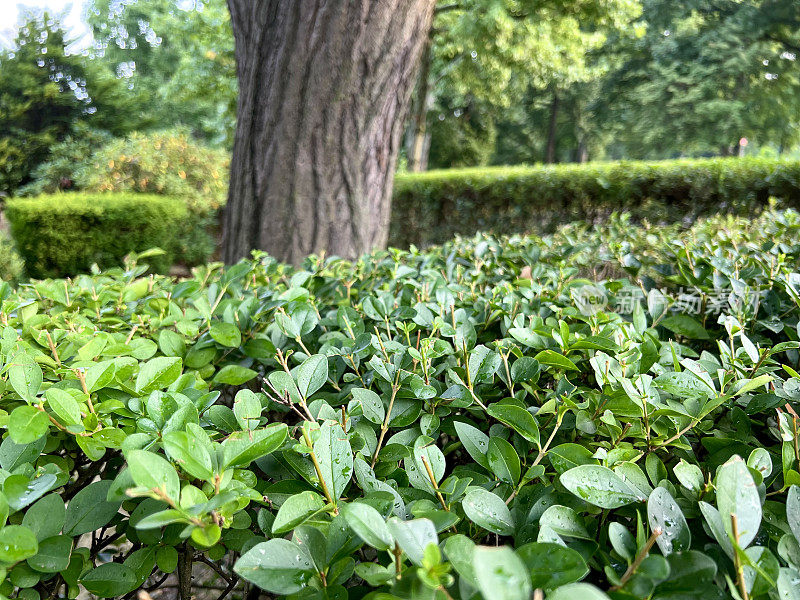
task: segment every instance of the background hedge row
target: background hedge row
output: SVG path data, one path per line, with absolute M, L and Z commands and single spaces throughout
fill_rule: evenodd
M 420 246 L 443 242 L 456 234 L 471 234 L 479 230 L 505 233 L 530 231 L 551 232 L 560 224 L 578 220 L 598 222 L 613 212 L 628 211 L 638 220 L 647 219 L 655 223 L 683 221 L 689 223 L 701 216 L 727 212 L 744 215 L 760 211 L 773 196 L 790 206 L 800 203 L 800 162 L 750 158 L 576 164 L 552 166 L 475 168 L 397 175 L 395 182 L 390 244 L 402 248 L 414 244 Z
M 800 206 L 800 162 L 753 158 L 690 160 L 448 170 L 396 176 L 390 242 L 395 247 L 422 246 L 444 242 L 456 234 L 470 235 L 477 231 L 501 233 L 553 231 L 559 225 L 575 221 L 598 223 L 614 212 L 630 212 L 634 220 L 646 219 L 653 223 L 693 222 L 696 218 L 719 213 L 758 214 L 772 196 L 787 206 Z M 195 204 L 187 198 L 129 192 L 98 194 L 79 192 L 10 200 L 5 203 L 15 243 L 25 262 L 29 277 L 69 276 L 89 269 L 94 262 L 102 266 L 118 265 L 125 254 L 158 246 L 166 252 L 152 263 L 161 272 L 176 262 L 192 266 L 208 261 L 214 250 L 214 220 L 220 213 L 212 203 Z
M 196 237 L 197 219 L 190 213 L 185 202 L 171 197 L 132 193 L 104 194 L 73 193 L 13 199 L 6 202 L 5 210 L 18 251 L 24 259 L 27 275 L 38 278 L 71 275 L 88 271 L 93 264 L 103 267 L 119 266 L 127 253 L 160 247 L 165 253 L 148 259 L 155 271 L 164 272 L 178 259 L 187 238 Z

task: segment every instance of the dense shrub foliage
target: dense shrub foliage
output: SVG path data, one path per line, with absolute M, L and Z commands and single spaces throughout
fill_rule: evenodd
M 390 251 L 353 263 L 312 258 L 295 271 L 263 255 L 223 270 L 219 265 L 199 268 L 184 282 L 147 274 L 140 265 L 0 290 L 3 440 L 0 446 L 1 594 L 26 599 L 76 597 L 82 588 L 99 597 L 130 597 L 135 590 L 176 585 L 183 600 L 192 596 L 191 567 L 214 568 L 222 597 L 257 585 L 275 598 L 525 600 L 532 596 L 554 600 L 725 598 L 797 598 L 800 573 L 800 501 L 798 319 L 800 315 L 800 214 L 770 212 L 754 222 L 727 218 L 699 224 L 688 232 L 636 229 L 623 217 L 598 230 L 574 225 L 551 237 L 464 238 L 424 253 Z
M 441 243 L 456 234 L 472 235 L 475 231 L 518 232 L 551 232 L 559 225 L 575 220 L 595 221 L 606 218 L 614 211 L 629 211 L 639 219 L 647 218 L 654 222 L 693 221 L 698 217 L 727 212 L 744 215 L 763 210 L 770 195 L 794 205 L 800 201 L 800 162 L 748 159 L 714 159 L 649 162 L 597 163 L 526 167 L 500 167 L 434 171 L 416 174 L 399 174 L 395 180 L 393 211 L 390 244 L 400 247 Z
M 180 241 L 200 226 L 191 216 L 184 202 L 170 197 L 141 194 L 100 194 L 66 193 L 28 198 L 17 198 L 6 201 L 5 210 L 16 245 L 24 260 L 27 274 L 33 277 L 66 276 L 88 271 L 94 263 L 102 267 L 121 264 L 123 257 L 133 251 L 142 251 L 154 246 L 160 247 L 164 252 L 159 256 L 152 256 L 152 266 L 158 271 L 165 272 L 177 260 L 182 259 Z M 201 234 L 207 235 L 201 227 Z

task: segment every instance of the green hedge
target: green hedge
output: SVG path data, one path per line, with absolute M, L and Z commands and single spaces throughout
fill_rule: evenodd
M 165 251 L 163 255 L 150 257 L 149 262 L 155 271 L 164 272 L 181 256 L 176 256 L 187 228 L 193 226 L 185 202 L 170 197 L 140 194 L 97 194 L 71 193 L 8 200 L 5 209 L 17 247 L 25 262 L 27 274 L 35 278 L 68 276 L 87 271 L 95 263 L 102 267 L 118 266 L 127 253 L 159 247 Z
M 659 222 L 692 221 L 698 217 L 723 212 L 750 214 L 764 206 L 772 195 L 794 206 L 800 199 L 800 162 L 737 158 L 646 162 L 592 163 L 585 165 L 473 168 L 398 175 L 395 182 L 390 245 L 401 247 L 442 242 L 456 234 L 471 234 L 478 230 L 499 232 L 552 231 L 560 224 L 576 220 L 599 221 L 615 211 L 630 211 L 635 218 Z

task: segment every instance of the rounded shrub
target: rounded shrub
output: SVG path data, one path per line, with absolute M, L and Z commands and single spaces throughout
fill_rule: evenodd
M 78 192 L 7 200 L 5 207 L 5 213 L 11 225 L 11 232 L 19 252 L 24 260 L 27 274 L 32 277 L 63 277 L 89 271 L 94 263 L 102 268 L 122 264 L 123 258 L 129 253 L 159 246 L 164 253 L 152 258 L 152 266 L 157 271 L 166 272 L 178 256 L 179 248 L 175 241 L 175 233 L 187 225 L 189 212 L 184 202 L 170 197 L 141 194 L 88 194 Z

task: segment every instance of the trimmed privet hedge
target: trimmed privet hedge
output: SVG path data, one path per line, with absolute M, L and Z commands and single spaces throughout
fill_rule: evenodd
M 180 262 L 186 253 L 184 241 L 195 238 L 197 244 L 206 244 L 203 258 L 207 258 L 212 246 L 203 227 L 204 223 L 189 211 L 185 202 L 178 198 L 134 193 L 96 194 L 84 193 L 69 193 L 7 200 L 5 209 L 18 250 L 24 260 L 27 274 L 32 277 L 69 276 L 88 271 L 94 263 L 102 267 L 118 266 L 128 253 L 159 246 L 165 253 L 151 257 L 152 268 L 160 272 L 166 271 L 175 262 Z
M 717 218 L 680 233 L 677 227 L 642 229 L 621 217 L 596 230 L 578 224 L 547 237 L 462 238 L 430 250 L 378 252 L 357 262 L 312 257 L 296 270 L 263 255 L 229 266 L 198 267 L 185 281 L 149 274 L 136 262 L 96 274 L 0 289 L 0 597 L 23 600 L 156 598 L 340 600 L 797 600 L 800 575 L 800 214 L 770 211 L 756 219 Z
M 726 212 L 745 215 L 762 210 L 771 195 L 792 205 L 800 201 L 800 163 L 767 159 L 704 159 L 651 162 L 592 163 L 584 165 L 478 168 L 434 171 L 418 174 L 399 174 L 395 180 L 390 244 L 399 247 L 440 243 L 456 234 L 471 234 L 476 231 L 513 232 L 551 232 L 559 225 L 578 219 L 597 222 L 613 212 L 630 211 L 636 220 L 646 219 L 655 222 L 693 221 L 700 216 Z

